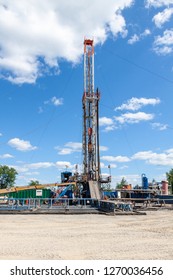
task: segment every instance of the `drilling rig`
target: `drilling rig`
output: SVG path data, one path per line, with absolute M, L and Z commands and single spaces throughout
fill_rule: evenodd
M 100 191 L 101 187 L 101 183 L 106 183 L 110 182 L 110 177 L 109 177 L 103 181 L 101 178 L 100 169 L 99 139 L 99 106 L 100 94 L 98 88 L 95 92 L 94 81 L 94 41 L 89 39 L 85 39 L 84 42 L 84 91 L 82 100 L 83 112 L 83 131 L 82 142 L 83 164 L 83 171 L 82 178 L 84 190 L 88 191 L 90 197 L 93 198 L 100 199 L 101 197 Z
M 94 44 L 93 40 L 86 40 L 85 38 L 84 43 L 84 90 L 82 102 L 83 108 L 83 139 L 82 143 L 83 159 L 83 175 L 87 177 L 87 180 L 99 181 L 100 177 L 100 167 L 99 144 L 99 136 L 98 111 L 98 107 L 100 96 L 98 89 L 94 92 Z

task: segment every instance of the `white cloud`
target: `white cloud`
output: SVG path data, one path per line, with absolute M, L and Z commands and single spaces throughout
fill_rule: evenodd
M 102 162 L 101 161 L 100 166 L 103 170 L 103 168 L 108 168 L 108 165 L 106 165 Z M 115 164 L 111 164 L 110 168 L 116 168 L 118 166 Z
M 111 126 L 106 126 L 103 131 L 106 132 L 112 131 L 118 128 L 114 125 Z
M 169 30 L 165 30 L 164 33 L 165 34 L 161 37 L 162 36 L 157 36 L 156 39 L 155 43 L 158 45 L 169 45 L 167 46 L 173 45 L 173 29 Z
M 73 150 L 69 148 L 59 148 L 59 150 L 58 154 L 61 155 L 68 155 L 73 153 Z
M 13 156 L 9 154 L 2 154 L 4 155 L 0 155 L 1 160 L 2 159 L 13 158 Z
M 128 157 L 124 156 L 102 156 L 101 159 L 104 160 L 105 160 L 109 162 L 129 162 L 130 160 Z
M 32 176 L 35 175 L 33 176 L 38 175 L 41 174 L 37 171 L 33 171 L 31 172 L 27 172 L 24 174 L 28 176 Z M 29 180 L 35 180 L 33 178 Z M 37 180 L 37 179 L 36 178 L 36 180 Z
M 145 36 L 151 35 L 151 31 L 149 29 L 145 29 L 143 33 L 142 32 L 141 37 L 147 37 Z
M 143 160 L 147 162 L 148 164 L 164 166 L 172 166 L 173 164 L 173 149 L 169 149 L 163 153 L 155 153 L 151 151 L 145 151 L 139 152 L 133 155 L 131 159 L 136 160 Z
M 145 29 L 143 33 L 139 34 L 140 35 L 135 34 L 128 40 L 128 44 L 132 44 L 131 45 L 139 41 L 152 33 L 151 32 L 149 29 Z
M 123 167 L 122 165 L 119 169 L 121 170 L 129 168 L 127 167 L 129 166 L 125 165 Z
M 114 120 L 110 119 L 112 118 L 105 117 L 101 117 L 100 119 L 99 117 L 99 123 L 100 127 L 103 126 L 104 126 L 104 130 L 102 131 L 107 132 L 112 131 L 116 129 L 116 128 L 114 124 Z
M 128 32 L 127 31 L 125 27 L 126 25 L 124 17 L 122 16 L 120 11 L 113 15 L 113 16 L 109 23 L 109 28 L 110 26 L 111 31 L 115 37 L 116 37 L 119 32 L 121 33 L 122 37 L 126 37 Z
M 108 149 L 108 147 L 104 146 L 99 146 L 100 151 L 107 151 Z
M 107 126 L 110 125 L 108 126 L 113 125 L 113 120 L 110 118 L 105 117 L 101 117 L 100 119 L 99 117 L 99 125 L 102 126 Z
M 151 125 L 153 129 L 157 129 L 161 131 L 165 130 L 169 127 L 168 126 L 167 124 L 156 123 L 152 123 Z
M 111 163 L 110 168 L 113 169 L 111 168 L 116 168 L 118 166 L 115 164 Z
M 153 48 L 156 53 L 158 54 L 165 55 L 170 53 L 173 52 L 173 29 L 169 29 L 171 30 L 165 30 L 163 36 L 157 36 L 155 39 L 154 44 L 154 48 Z
M 67 155 L 71 154 L 75 152 L 81 152 L 82 150 L 82 143 L 78 142 L 69 142 L 65 144 L 64 147 L 60 148 L 62 147 L 55 147 L 56 150 L 58 150 L 58 154 L 61 155 Z M 100 146 L 100 151 L 107 151 L 108 149 L 108 147 L 104 146 Z
M 120 115 L 122 116 L 115 117 L 115 120 L 121 124 L 128 123 L 138 123 L 142 121 L 148 121 L 153 119 L 154 118 L 154 114 L 149 114 L 142 112 L 139 112 L 135 113 L 127 113 Z
M 162 47 L 155 47 L 154 50 L 158 55 L 167 55 L 173 52 L 173 48 L 172 47 L 164 46 Z
M 50 162 L 38 162 L 36 163 L 26 164 L 15 166 L 11 166 L 16 169 L 18 173 L 26 173 L 26 175 L 29 175 L 29 173 L 31 174 L 29 171 L 30 170 L 34 170 L 48 168 L 55 166 L 55 164 Z M 37 172 L 32 172 L 32 174 L 37 174 L 38 174 L 38 172 L 36 173 Z
M 59 98 L 53 97 L 52 96 L 51 103 L 52 101 L 53 105 L 58 106 L 63 104 L 63 99 L 61 98 L 57 99 Z
M 58 98 L 54 96 L 55 97 L 53 97 L 50 99 L 46 101 L 44 101 L 44 103 L 45 105 L 52 104 L 55 106 L 58 106 L 63 105 L 63 98 Z M 41 114 L 43 110 L 40 106 L 39 111 Z
M 159 98 L 138 98 L 132 97 L 131 99 L 127 100 L 127 102 L 118 107 L 115 108 L 115 112 L 117 110 L 130 110 L 135 111 L 145 106 L 150 105 L 154 105 L 152 106 L 159 104 L 161 102 Z
M 168 148 L 165 152 L 169 154 L 170 152 L 172 155 L 173 151 L 173 148 L 169 149 Z
M 0 133 L 0 137 L 4 134 Z
M 28 141 L 22 140 L 18 138 L 14 138 L 8 141 L 8 145 L 16 149 L 16 150 L 23 151 L 29 151 L 37 149 L 37 147 L 36 146 L 32 146 L 30 142 Z
M 57 161 L 55 164 L 56 167 L 60 169 L 71 168 L 72 168 L 72 166 L 70 162 L 62 161 Z
M 132 44 L 131 45 L 139 41 L 140 39 L 140 37 L 136 34 L 135 34 L 128 40 L 128 44 Z
M 152 7 L 158 8 L 159 7 L 166 6 L 170 6 L 168 5 L 173 4 L 173 0 L 146 0 L 146 6 L 147 8 Z
M 63 59 L 73 63 L 78 63 L 83 51 L 83 40 L 84 36 L 94 37 L 95 44 L 102 43 L 106 40 L 111 32 L 115 38 L 119 34 L 125 37 L 127 33 L 125 20 L 121 13 L 123 9 L 129 7 L 133 4 L 133 0 L 121 0 L 117 1 L 111 0 L 107 1 L 101 0 L 96 0 L 89 3 L 85 0 L 69 0 L 67 5 L 66 1 L 32 0 L 15 1 L 11 0 L 0 0 L 0 31 L 1 37 L 0 60 L 1 77 L 17 84 L 28 83 L 34 83 L 38 77 L 52 70 L 59 73 L 59 61 Z
M 165 22 L 168 22 L 173 14 L 173 8 L 167 8 L 162 12 L 160 12 L 153 17 L 153 20 L 155 24 L 158 28 L 161 28 Z
M 29 174 L 30 170 L 46 169 L 48 168 L 55 167 L 59 169 L 71 168 L 73 167 L 70 162 L 64 161 L 57 161 L 56 163 L 50 162 L 39 162 L 27 164 L 23 164 L 21 167 L 21 165 L 15 166 L 11 166 L 14 167 L 17 171 L 17 172 Z M 33 173 L 32 171 L 32 174 L 36 174 L 38 173 Z
M 82 143 L 78 142 L 69 142 L 65 144 L 66 147 L 70 147 L 71 148 L 75 151 L 81 151 L 82 145 Z
M 54 164 L 50 162 L 38 162 L 36 163 L 26 164 L 25 167 L 29 169 L 37 169 L 48 168 L 54 166 Z
M 133 155 L 132 158 L 133 159 L 146 160 L 151 158 L 153 154 L 153 152 L 151 151 L 143 151 L 139 152 Z
M 24 173 L 28 171 L 29 170 L 28 167 L 24 166 L 10 166 L 12 167 L 19 173 Z M 20 176 L 20 175 L 19 174 L 19 176 Z
M 64 147 L 55 147 L 55 149 L 59 151 L 58 154 L 61 155 L 66 155 L 71 154 L 75 152 L 81 152 L 82 148 L 82 143 L 78 142 L 69 142 L 65 144 Z

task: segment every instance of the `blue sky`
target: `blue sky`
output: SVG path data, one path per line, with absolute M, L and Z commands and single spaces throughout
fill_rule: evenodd
M 81 170 L 82 158 L 81 146 L 82 136 L 82 106 L 83 84 L 83 45 L 84 37 L 94 39 L 95 45 L 95 85 L 101 91 L 100 110 L 100 144 L 102 175 L 109 174 L 107 166 L 111 165 L 112 184 L 113 188 L 123 177 L 132 185 L 141 184 L 141 174 L 145 173 L 150 181 L 154 180 L 159 181 L 166 179 L 165 173 L 173 167 L 173 105 L 173 0 L 150 0 L 140 1 L 124 0 L 111 1 L 95 0 L 90 3 L 86 0 L 54 1 L 42 0 L 0 0 L 0 102 L 1 106 L 0 115 L 0 164 L 14 167 L 18 172 L 16 185 L 26 185 L 32 180 L 37 180 L 41 183 L 51 183 L 60 181 L 60 172 L 67 169 L 73 171 L 77 163 Z

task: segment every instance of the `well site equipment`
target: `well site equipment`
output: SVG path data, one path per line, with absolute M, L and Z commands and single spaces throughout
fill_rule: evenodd
M 100 191 L 104 185 L 110 186 L 111 179 L 111 175 L 103 178 L 101 174 L 100 161 L 99 138 L 99 109 L 100 93 L 97 87 L 95 91 L 94 78 L 94 40 L 88 39 L 84 39 L 84 85 L 82 101 L 83 116 L 82 135 L 82 153 L 83 157 L 82 172 L 83 173 L 79 174 L 77 168 L 74 174 L 66 170 L 67 171 L 61 173 L 61 183 L 55 183 L 33 186 L 16 187 L 4 190 L 0 190 L 0 209 L 1 211 L 3 206 L 8 212 L 8 209 L 18 211 L 20 209 L 32 210 L 37 205 L 40 209 L 48 212 L 53 208 L 57 214 L 61 210 L 66 211 L 70 211 L 70 209 L 81 212 L 84 208 L 91 212 L 100 209 L 107 211 L 106 209 L 119 209 L 131 211 L 132 207 L 131 202 L 141 200 L 139 201 L 151 200 L 155 199 L 155 193 L 149 189 L 148 179 L 145 174 L 142 174 L 142 190 L 133 190 L 129 184 L 124 190 L 117 190 L 109 196 Z M 163 181 L 162 194 L 166 195 L 168 187 L 167 183 Z M 172 202 L 172 197 L 170 197 L 168 201 Z M 164 197 L 157 197 L 158 199 L 162 199 Z M 104 199 L 106 195 L 108 199 Z

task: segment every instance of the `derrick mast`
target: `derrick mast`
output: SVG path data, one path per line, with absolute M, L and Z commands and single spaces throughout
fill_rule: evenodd
M 98 111 L 98 107 L 100 96 L 98 89 L 94 91 L 94 40 L 85 39 L 84 42 L 84 91 L 82 103 L 83 105 L 83 138 L 82 142 L 83 160 L 83 175 L 89 180 L 99 181 L 100 177 L 100 165 L 99 144 L 99 130 L 98 117 L 99 113 Z

